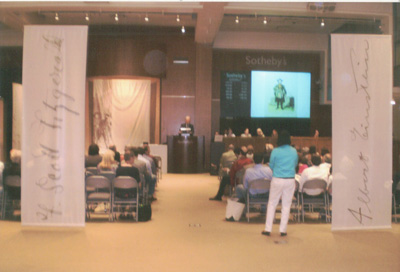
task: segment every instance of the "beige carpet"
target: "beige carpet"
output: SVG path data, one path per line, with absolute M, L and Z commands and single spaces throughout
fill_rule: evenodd
M 153 205 L 153 219 L 147 223 L 123 222 L 108 222 L 104 220 L 98 220 L 87 223 L 85 228 L 76 229 L 38 228 L 22 228 L 19 222 L 5 221 L 0 222 L 0 271 L 236 271 L 400 271 L 400 224 L 394 224 L 391 230 L 340 232 L 332 233 L 329 224 L 312 221 L 302 224 L 291 223 L 288 228 L 288 237 L 282 239 L 278 234 L 278 225 L 274 226 L 272 237 L 265 237 L 260 234 L 264 227 L 264 217 L 253 218 L 252 222 L 224 222 L 226 202 L 212 202 L 207 199 L 215 194 L 219 183 L 216 177 L 212 177 L 207 174 L 189 175 L 168 175 L 163 176 L 157 190 L 157 200 Z

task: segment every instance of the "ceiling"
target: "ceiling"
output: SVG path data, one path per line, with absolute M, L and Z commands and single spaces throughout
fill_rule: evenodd
M 343 7 L 343 3 L 312 3 L 300 2 L 290 3 L 258 2 L 153 2 L 118 2 L 114 1 L 102 2 L 0 2 L 0 31 L 12 30 L 22 32 L 23 26 L 28 24 L 73 25 L 87 24 L 93 26 L 113 25 L 119 26 L 163 27 L 176 28 L 178 33 L 183 26 L 194 29 L 196 43 L 212 44 L 218 31 L 284 32 L 328 34 L 345 28 L 350 25 L 357 26 L 349 29 L 378 29 L 384 16 L 379 14 L 369 15 L 359 12 L 353 13 L 337 12 L 337 8 Z M 321 27 L 321 19 L 324 19 L 325 26 Z M 117 13 L 118 21 L 114 20 Z M 176 21 L 179 15 L 180 22 Z M 239 18 L 239 23 L 234 21 Z M 57 14 L 59 20 L 55 19 Z M 90 17 L 87 22 L 86 17 Z M 361 5 L 364 3 L 355 3 Z

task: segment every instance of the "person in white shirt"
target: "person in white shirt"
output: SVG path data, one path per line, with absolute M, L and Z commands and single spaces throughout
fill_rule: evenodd
M 321 157 L 318 155 L 313 155 L 311 158 L 312 166 L 305 169 L 302 173 L 298 181 L 299 181 L 299 191 L 302 191 L 303 186 L 306 181 L 314 179 L 322 179 L 326 181 L 328 183 L 329 170 L 325 167 L 320 167 L 321 161 Z M 305 189 L 304 191 L 306 194 L 315 196 L 320 194 L 322 193 L 322 189 Z
M 243 134 L 241 134 L 241 137 L 251 137 L 253 136 L 249 133 L 249 129 L 247 128 L 245 129 Z
M 330 154 L 328 153 L 324 155 L 322 159 L 323 162 L 320 165 L 321 168 L 327 168 L 328 173 L 329 172 L 331 167 L 331 161 L 332 159 Z
M 227 133 L 224 134 L 224 137 L 236 137 L 231 128 L 229 128 L 227 132 Z

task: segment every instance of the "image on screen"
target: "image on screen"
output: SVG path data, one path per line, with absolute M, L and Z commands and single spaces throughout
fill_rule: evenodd
M 311 73 L 305 72 L 266 71 L 251 71 L 251 118 L 310 118 L 311 88 Z

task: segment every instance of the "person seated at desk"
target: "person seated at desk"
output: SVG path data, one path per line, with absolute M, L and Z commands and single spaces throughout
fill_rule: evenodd
M 189 129 L 189 131 L 187 133 L 191 135 L 194 135 L 194 126 L 190 123 L 191 119 L 190 116 L 186 116 L 185 119 L 185 123 L 181 124 L 181 125 L 180 129 L 181 128 L 179 132 L 179 134 L 182 134 L 184 129 Z
M 243 183 L 236 186 L 236 197 L 239 198 L 239 202 L 245 203 L 246 196 L 249 186 L 249 182 L 259 179 L 265 179 L 272 180 L 272 171 L 269 166 L 263 164 L 263 159 L 264 155 L 261 153 L 255 153 L 254 156 L 254 161 L 255 165 L 252 167 L 247 169 L 244 176 Z M 250 192 L 251 197 L 265 197 L 265 194 L 268 193 L 268 190 L 258 189 L 252 189 L 248 192 Z
M 249 129 L 247 128 L 245 129 L 243 134 L 241 134 L 241 137 L 251 137 L 253 136 L 249 133 Z
M 260 129 L 262 128 L 257 128 L 257 136 L 262 138 L 266 137 L 265 136 L 262 130 Z
M 99 155 L 99 146 L 96 144 L 91 144 L 88 149 L 88 156 L 85 157 L 85 168 L 90 167 L 97 167 L 97 165 L 102 161 L 102 157 L 103 156 Z
M 224 134 L 224 137 L 236 137 L 231 128 L 227 129 L 229 130 Z

